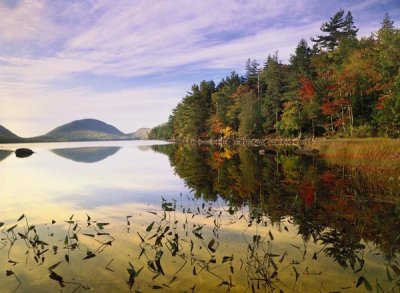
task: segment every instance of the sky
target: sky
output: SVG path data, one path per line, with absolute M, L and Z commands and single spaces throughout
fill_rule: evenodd
M 330 1 L 308 0 L 204 0 L 200 1 L 176 0 L 111 0 L 0 0 L 0 124 L 20 136 L 29 137 L 43 134 L 60 125 L 77 119 L 94 118 L 113 125 L 127 133 L 132 132 L 141 127 L 152 127 L 166 121 L 172 110 L 194 83 L 212 79 L 217 82 L 233 71 L 243 74 L 246 61 L 249 57 L 263 63 L 267 56 L 277 51 L 282 62 L 287 62 L 301 38 L 308 40 L 320 33 L 319 27 L 341 8 L 352 12 L 356 26 L 360 29 L 358 36 L 368 36 L 379 29 L 384 14 L 388 12 L 398 28 L 400 21 L 400 0 Z

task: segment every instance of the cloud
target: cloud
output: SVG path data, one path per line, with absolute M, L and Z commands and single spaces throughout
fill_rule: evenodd
M 142 76 L 172 70 L 177 67 L 193 64 L 200 64 L 202 69 L 232 69 L 249 57 L 259 57 L 267 52 L 268 42 L 273 43 L 277 36 L 280 42 L 273 44 L 276 50 L 289 30 L 285 28 L 275 29 L 274 26 L 259 32 L 260 20 L 277 17 L 292 6 L 290 1 L 277 2 L 272 0 L 267 7 L 265 1 L 255 1 L 243 6 L 239 2 L 221 1 L 211 3 L 201 2 L 195 4 L 184 0 L 177 10 L 175 1 L 167 1 L 157 4 L 146 1 L 138 1 L 133 5 L 131 1 L 120 1 L 116 4 L 101 7 L 105 12 L 99 16 L 87 15 L 81 13 L 80 17 L 92 18 L 93 23 L 76 35 L 66 40 L 63 48 L 51 56 L 42 56 L 38 58 L 0 57 L 7 64 L 1 66 L 1 77 L 6 78 L 43 82 L 69 78 L 74 73 L 85 73 L 129 77 Z M 225 35 L 240 32 L 242 36 L 235 38 L 227 39 Z M 26 10 L 29 5 L 21 5 Z M 69 5 L 66 10 L 72 9 Z M 41 26 L 46 25 L 45 20 Z
M 6 41 L 15 41 L 40 38 L 46 35 L 45 27 L 54 29 L 54 25 L 49 21 L 44 19 L 44 12 L 45 8 L 44 3 L 37 1 L 33 1 L 23 0 L 13 8 L 7 6 L 6 4 L 0 5 L 0 28 L 1 26 L 0 34 L 1 38 Z

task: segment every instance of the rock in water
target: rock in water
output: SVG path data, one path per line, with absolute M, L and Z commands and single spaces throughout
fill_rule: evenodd
M 34 152 L 30 149 L 26 148 L 20 148 L 15 151 L 15 153 L 16 157 L 23 158 L 31 156 Z

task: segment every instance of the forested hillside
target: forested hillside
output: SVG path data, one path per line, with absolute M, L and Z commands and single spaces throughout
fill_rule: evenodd
M 115 127 L 102 121 L 94 119 L 82 119 L 80 120 L 76 120 L 66 124 L 60 126 L 56 128 L 44 135 L 33 139 L 40 141 L 73 141 L 96 140 L 101 140 L 126 139 L 128 138 L 125 134 Z
M 396 28 L 390 17 L 386 14 L 378 31 L 365 38 L 357 38 L 358 29 L 354 24 L 352 13 L 341 10 L 321 26 L 321 34 L 311 39 L 310 45 L 305 39 L 300 40 L 287 65 L 279 60 L 278 52 L 268 57 L 263 65 L 255 60 L 247 60 L 245 77 L 233 72 L 216 85 L 213 81 L 203 81 L 192 86 L 191 90 L 174 109 L 167 122 L 152 129 L 148 137 L 180 140 L 231 137 L 262 137 L 269 135 L 300 137 L 328 136 L 353 137 L 379 136 L 400 137 L 400 29 Z

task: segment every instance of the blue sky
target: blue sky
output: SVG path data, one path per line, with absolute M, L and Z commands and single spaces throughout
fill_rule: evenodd
M 211 79 L 218 81 L 234 69 L 242 74 L 247 58 L 257 59 L 261 64 L 268 55 L 278 51 L 281 61 L 286 62 L 301 38 L 309 39 L 319 33 L 320 25 L 341 8 L 352 11 L 356 26 L 360 28 L 359 36 L 368 36 L 379 28 L 385 12 L 388 12 L 398 28 L 400 19 L 400 0 L 333 1 L 253 0 L 152 1 L 118 0 L 0 0 L 0 124 L 21 136 L 33 136 L 42 134 L 61 124 L 77 119 L 96 118 L 112 124 L 125 132 L 131 132 L 140 127 L 152 127 L 167 120 L 171 110 L 190 88 L 193 83 Z

